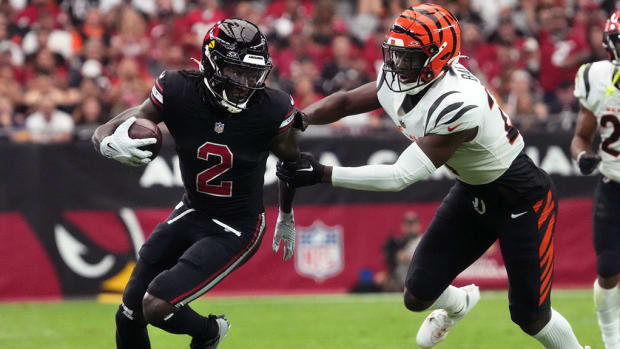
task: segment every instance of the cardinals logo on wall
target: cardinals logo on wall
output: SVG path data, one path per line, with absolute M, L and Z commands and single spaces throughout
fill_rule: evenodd
M 324 224 L 320 221 L 316 221 L 309 227 L 297 229 L 297 243 L 295 256 L 295 268 L 298 274 L 311 278 L 318 282 L 339 274 L 342 270 L 344 266 L 344 248 L 342 227 L 338 226 L 331 227 Z

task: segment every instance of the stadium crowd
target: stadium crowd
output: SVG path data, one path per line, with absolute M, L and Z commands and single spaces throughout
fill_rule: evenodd
M 198 68 L 188 58 L 200 56 L 200 46 L 205 33 L 216 21 L 229 17 L 245 18 L 257 24 L 268 36 L 275 68 L 267 82 L 292 94 L 297 105 L 302 108 L 326 95 L 374 80 L 382 62 L 381 43 L 388 28 L 404 7 L 422 1 L 390 0 L 269 0 L 253 1 L 209 0 L 0 0 L 0 138 L 18 142 L 63 142 L 75 139 L 88 139 L 95 127 L 122 110 L 138 104 L 146 98 L 155 78 L 164 69 Z M 521 131 L 572 129 L 578 107 L 572 94 L 574 76 L 581 63 L 608 58 L 601 45 L 603 24 L 607 15 L 616 5 L 615 1 L 572 0 L 434 0 L 455 14 L 461 23 L 463 43 L 461 62 L 487 84 Z M 326 128 L 321 132 L 333 134 L 344 133 L 393 132 L 391 121 L 380 112 L 357 116 Z

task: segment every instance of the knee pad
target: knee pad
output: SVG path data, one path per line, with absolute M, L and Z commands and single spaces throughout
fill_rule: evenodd
M 143 300 L 142 313 L 145 319 L 145 321 L 155 326 L 159 327 L 177 310 L 174 306 L 167 302 L 159 298 L 152 296 L 147 293 Z
M 616 253 L 609 251 L 605 251 L 597 255 L 597 274 L 605 278 L 607 278 L 620 273 L 620 256 Z

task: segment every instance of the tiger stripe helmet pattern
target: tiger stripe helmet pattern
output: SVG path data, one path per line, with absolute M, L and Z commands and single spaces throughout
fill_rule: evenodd
M 383 77 L 392 91 L 401 92 L 417 93 L 439 77 L 453 64 L 457 61 L 460 55 L 461 41 L 461 29 L 458 21 L 449 11 L 439 5 L 427 3 L 410 7 L 401 13 L 392 26 L 382 46 L 384 62 L 383 69 Z M 390 75 L 390 80 L 385 78 Z
M 607 51 L 610 59 L 615 65 L 620 65 L 620 52 L 618 52 L 617 44 L 620 45 L 620 10 L 615 10 L 612 14 L 607 20 L 605 24 L 603 36 L 603 46 Z

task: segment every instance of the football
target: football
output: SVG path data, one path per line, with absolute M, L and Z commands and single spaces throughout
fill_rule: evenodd
M 142 118 L 138 118 L 131 126 L 128 132 L 130 138 L 137 139 L 152 138 L 156 138 L 157 142 L 153 144 L 141 147 L 140 149 L 151 151 L 153 154 L 150 159 L 154 159 L 158 154 L 161 149 L 162 143 L 162 135 L 161 131 L 157 125 L 153 122 L 147 119 Z

